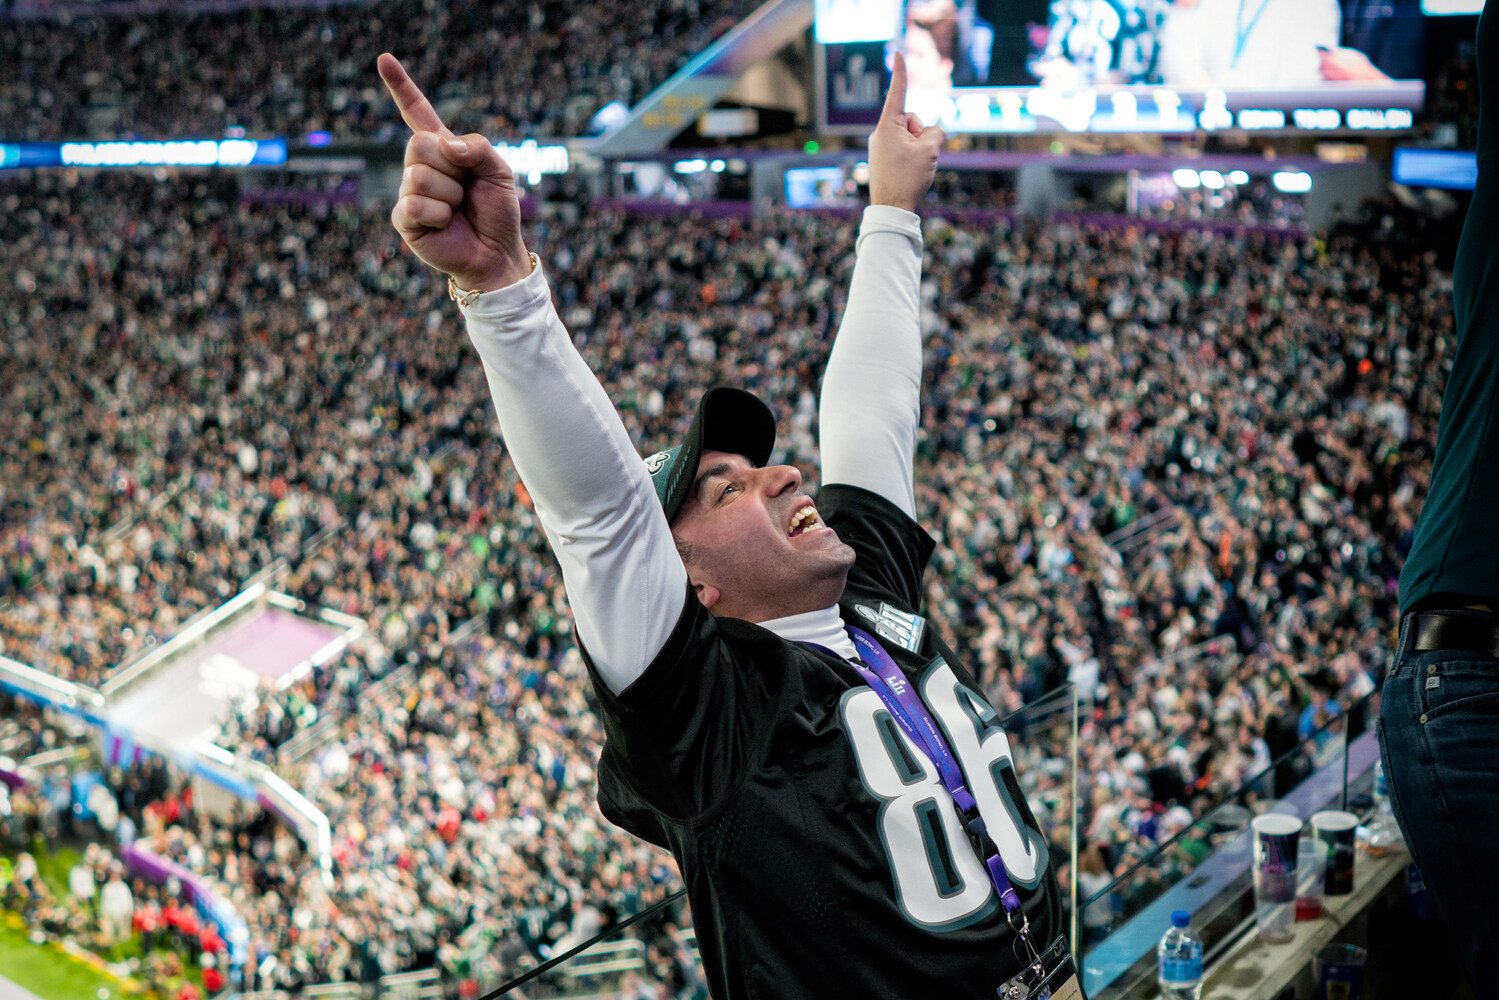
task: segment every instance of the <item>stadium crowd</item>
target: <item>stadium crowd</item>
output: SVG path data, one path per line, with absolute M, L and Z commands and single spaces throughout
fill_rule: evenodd
M 0 186 L 7 278 L 26 294 L 2 299 L 8 350 L 23 372 L 4 389 L 20 430 L 0 441 L 0 635 L 6 655 L 87 683 L 282 557 L 292 593 L 369 620 L 372 642 L 226 722 L 225 741 L 281 766 L 333 821 L 337 862 L 331 891 L 285 832 L 255 835 L 197 820 L 162 828 L 165 851 L 221 881 L 287 984 L 437 963 L 487 983 L 675 887 L 663 860 L 605 825 L 590 800 L 599 730 L 572 646 L 562 586 L 493 425 L 484 383 L 438 280 L 400 252 L 380 206 L 251 203 L 225 178 L 27 177 Z M 1082 803 L 1071 803 L 1056 747 L 1016 729 L 1023 779 L 1061 854 L 1076 810 L 1085 847 L 1116 872 L 1307 735 L 1373 688 L 1389 645 L 1395 575 L 1422 494 L 1451 318 L 1441 268 L 1397 235 L 1325 241 L 1201 232 L 1189 226 L 1012 222 L 974 213 L 957 224 L 929 218 L 923 317 L 929 369 L 917 474 L 919 515 L 939 541 L 928 604 L 1003 710 L 1020 710 L 1070 678 L 1084 694 Z M 751 386 L 778 405 L 783 458 L 815 471 L 815 390 L 852 266 L 852 218 L 774 212 L 757 219 L 635 218 L 556 207 L 534 221 L 529 241 L 546 261 L 561 314 L 645 451 L 673 442 L 699 389 L 718 382 Z M 317 720 L 331 720 L 332 738 L 295 762 L 277 751 Z M 355 953 L 376 914 L 394 930 L 373 955 Z M 379 700 L 360 696 L 394 669 L 409 672 Z M 304 542 L 327 530 L 335 542 L 312 550 Z
M 325 925 L 315 917 L 311 930 L 354 943 L 379 924 L 395 954 L 379 956 L 382 972 L 437 963 L 452 976 L 490 984 L 516 974 L 529 962 L 565 949 L 665 896 L 678 885 L 672 860 L 607 824 L 593 803 L 593 766 L 603 733 L 587 702 L 585 673 L 575 652 L 549 661 L 531 659 L 486 636 L 434 651 L 407 682 L 347 717 L 299 770 L 302 787 L 327 813 L 335 831 L 334 854 L 340 874 L 327 907 L 354 922 Z M 298 919 L 297 951 L 321 965 L 321 944 Z M 281 949 L 289 947 L 276 922 L 251 920 L 255 933 Z
M 4 690 L 0 690 L 0 757 L 17 762 L 41 753 L 71 745 L 74 740 L 62 720 L 56 720 L 33 702 Z
M 227 134 L 298 139 L 311 132 L 328 132 L 336 139 L 386 142 L 398 137 L 404 126 L 373 72 L 381 48 L 397 50 L 420 78 L 484 82 L 482 88 L 450 83 L 432 96 L 457 131 L 531 137 L 583 135 L 597 111 L 616 100 L 632 106 L 756 6 L 751 0 L 652 0 L 623 7 L 552 0 L 523 4 L 452 4 L 438 0 L 374 0 L 364 3 L 212 11 L 184 5 L 131 16 L 74 12 L 67 16 L 5 21 L 9 69 L 0 86 L 0 139 L 41 141 L 70 139 L 222 137 Z M 294 58 L 293 53 L 314 53 L 318 58 Z

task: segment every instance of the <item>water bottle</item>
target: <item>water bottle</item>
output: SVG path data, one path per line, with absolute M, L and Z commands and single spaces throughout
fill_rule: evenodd
M 1429 923 L 1438 918 L 1423 876 L 1414 863 L 1408 866 L 1406 873 L 1409 909 L 1413 918 L 1422 923 Z
M 1171 915 L 1172 925 L 1161 938 L 1157 948 L 1158 968 L 1158 983 L 1164 1000 L 1199 1000 L 1203 977 L 1203 944 L 1189 933 L 1190 914 L 1184 910 L 1176 910 Z
M 1366 827 L 1367 849 L 1372 857 L 1385 856 L 1405 847 L 1405 840 L 1394 815 L 1388 794 L 1388 785 L 1382 762 L 1376 760 L 1374 776 L 1374 792 L 1375 810 Z

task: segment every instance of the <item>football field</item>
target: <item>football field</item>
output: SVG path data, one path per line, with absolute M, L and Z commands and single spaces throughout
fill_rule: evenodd
M 35 995 L 21 988 L 5 978 L 0 977 L 0 1000 L 39 1000 Z

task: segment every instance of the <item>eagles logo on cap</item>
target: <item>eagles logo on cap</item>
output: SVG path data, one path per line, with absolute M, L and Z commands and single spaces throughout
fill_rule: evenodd
M 728 387 L 717 387 L 707 392 L 699 402 L 685 439 L 675 447 L 654 453 L 643 460 L 668 522 L 674 519 L 687 499 L 702 452 L 706 450 L 721 451 L 742 455 L 758 468 L 769 461 L 775 438 L 774 417 L 764 403 L 747 391 Z

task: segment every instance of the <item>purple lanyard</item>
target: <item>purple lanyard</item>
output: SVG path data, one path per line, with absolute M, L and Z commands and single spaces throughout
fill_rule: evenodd
M 963 774 L 930 712 L 913 689 L 900 667 L 874 638 L 859 628 L 848 624 L 847 631 L 864 663 L 852 662 L 866 682 L 878 695 L 905 732 L 936 766 L 942 783 L 958 807 L 960 821 L 982 858 L 1012 926 L 1018 913 L 1022 927 L 1026 923 L 1019 898 L 1008 877 L 997 848 L 988 834 L 975 800 L 966 787 Z

